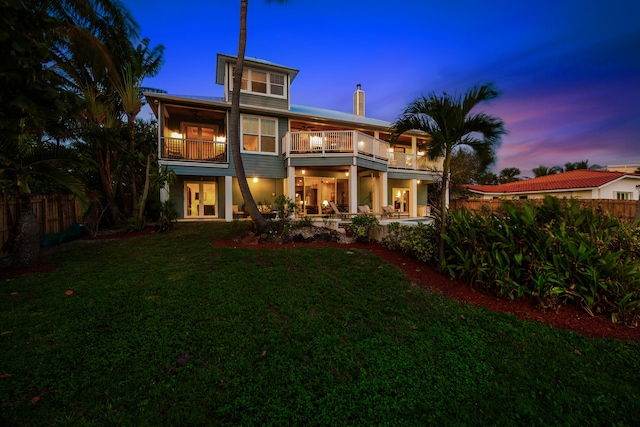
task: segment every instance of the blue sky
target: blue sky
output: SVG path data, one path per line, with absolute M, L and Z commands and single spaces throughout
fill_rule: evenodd
M 640 163 L 640 2 L 628 0 L 535 1 L 407 0 L 384 1 L 338 0 L 291 0 L 285 1 L 249 0 L 247 54 L 300 70 L 292 86 L 292 103 L 350 112 L 356 83 L 366 92 L 366 116 L 393 122 L 410 102 L 432 92 L 464 93 L 472 85 L 493 82 L 503 95 L 481 109 L 502 119 L 508 132 L 503 138 L 494 172 L 506 167 L 520 167 L 523 176 L 532 176 L 531 169 L 540 165 L 550 166 L 588 159 L 590 164 Z M 164 89 L 170 94 L 222 96 L 222 87 L 215 84 L 216 53 L 237 54 L 240 0 L 219 0 L 194 2 L 159 0 L 127 0 L 123 1 L 141 27 L 141 35 L 165 46 L 165 64 L 159 75 L 144 82 L 146 86 Z

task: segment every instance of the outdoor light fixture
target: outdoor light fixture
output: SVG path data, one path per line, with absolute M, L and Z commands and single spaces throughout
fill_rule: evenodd
M 347 172 L 345 174 L 347 178 L 349 176 L 349 172 Z
M 254 177 L 253 180 L 254 183 L 257 183 L 258 181 L 258 177 Z
M 417 184 L 420 184 L 422 182 L 419 180 L 417 180 Z
M 306 171 L 303 169 L 302 172 L 303 176 L 304 175 Z

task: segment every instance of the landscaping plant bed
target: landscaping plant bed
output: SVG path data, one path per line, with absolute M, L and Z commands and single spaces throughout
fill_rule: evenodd
M 361 243 L 341 244 L 326 242 L 315 242 L 308 244 L 318 246 L 332 246 L 342 248 L 350 248 L 367 250 L 402 270 L 406 276 L 421 287 L 437 290 L 457 300 L 484 307 L 493 311 L 512 314 L 522 319 L 543 322 L 551 326 L 576 332 L 589 337 L 594 337 L 640 341 L 640 328 L 630 328 L 621 323 L 613 323 L 608 316 L 592 316 L 576 307 L 567 305 L 562 307 L 557 311 L 540 309 L 531 299 L 523 298 L 511 300 L 487 294 L 474 289 L 467 283 L 440 273 L 432 266 L 420 262 L 399 251 L 391 251 L 379 243 Z M 218 240 L 212 243 L 217 246 L 227 246 L 253 248 L 265 248 L 278 249 L 297 246 L 305 244 L 285 244 L 273 243 L 245 244 L 232 240 Z

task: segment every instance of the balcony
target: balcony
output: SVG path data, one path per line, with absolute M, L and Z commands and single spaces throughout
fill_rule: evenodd
M 223 163 L 228 163 L 227 146 L 227 141 L 221 141 L 199 140 L 171 137 L 161 137 L 161 159 L 177 160 L 200 161 Z
M 383 162 L 387 162 L 389 157 L 389 143 L 375 138 L 371 136 L 358 131 L 325 131 L 321 132 L 289 132 L 283 138 L 283 146 L 286 147 L 286 156 L 296 155 L 329 156 L 343 154 L 350 154 L 356 156 L 362 156 L 372 158 Z
M 424 171 L 441 172 L 443 167 L 443 159 L 431 160 L 424 154 L 411 154 L 398 152 L 390 153 L 389 164 L 389 169 L 417 170 Z

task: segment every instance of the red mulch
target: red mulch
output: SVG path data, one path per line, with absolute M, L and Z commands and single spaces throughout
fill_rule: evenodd
M 621 323 L 613 324 L 609 316 L 597 316 L 593 317 L 584 311 L 572 306 L 563 306 L 557 312 L 539 309 L 533 301 L 525 299 L 511 300 L 494 296 L 472 289 L 470 285 L 463 281 L 453 279 L 436 271 L 434 267 L 427 265 L 409 257 L 401 252 L 389 250 L 379 243 L 364 244 L 356 243 L 347 245 L 331 243 L 311 243 L 309 245 L 321 245 L 368 250 L 390 263 L 396 265 L 412 280 L 426 287 L 437 290 L 457 300 L 464 301 L 479 306 L 483 306 L 493 311 L 513 314 L 522 319 L 542 322 L 557 328 L 574 331 L 589 337 L 595 337 L 626 340 L 640 341 L 640 328 L 630 328 Z M 230 240 L 213 241 L 214 246 L 226 246 L 260 248 L 277 248 L 301 246 L 305 244 L 251 244 L 247 245 Z

